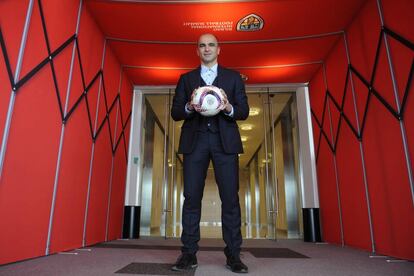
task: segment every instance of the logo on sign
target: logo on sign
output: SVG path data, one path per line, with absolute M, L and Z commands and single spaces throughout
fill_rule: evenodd
M 240 19 L 237 25 L 237 31 L 257 31 L 262 29 L 264 25 L 264 23 L 263 19 L 259 16 L 255 14 L 250 14 L 244 17 L 245 18 Z
M 248 76 L 244 74 L 239 73 L 241 74 L 240 75 L 242 79 L 242 80 L 246 82 L 248 80 Z

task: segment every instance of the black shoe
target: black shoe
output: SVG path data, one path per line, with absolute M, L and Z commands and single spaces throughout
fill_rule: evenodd
M 239 256 L 229 256 L 228 258 L 227 256 L 226 267 L 229 269 L 233 272 L 238 273 L 248 273 L 248 267 L 241 261 Z
M 198 266 L 197 261 L 196 255 L 194 254 L 186 253 L 182 253 L 179 257 L 176 262 L 171 268 L 171 270 L 176 271 L 181 271 L 190 270 L 197 267 Z

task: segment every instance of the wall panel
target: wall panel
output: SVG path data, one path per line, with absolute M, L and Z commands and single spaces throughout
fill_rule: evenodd
M 344 232 L 344 243 L 349 246 L 360 248 L 369 251 L 371 248 L 368 212 L 363 175 L 361 156 L 358 141 L 347 124 L 342 123 L 341 130 L 338 140 L 336 156 L 337 156 L 339 183 L 341 193 L 342 211 L 342 216 Z
M 81 55 L 83 70 L 86 82 L 89 83 L 93 79 L 96 74 L 101 68 L 103 48 L 104 46 L 104 37 L 99 28 L 95 23 L 88 10 L 84 5 L 82 9 L 81 20 L 81 27 L 79 30 L 79 45 L 81 49 Z
M 82 50 L 80 54 L 85 81 L 86 83 L 90 83 L 95 78 L 97 73 L 101 70 L 102 60 L 103 56 L 104 38 L 97 25 L 95 24 L 93 19 L 90 15 L 88 9 L 84 6 L 82 10 L 81 19 L 81 27 L 79 30 L 79 45 Z M 101 74 L 90 89 L 87 97 L 88 99 L 91 123 L 93 129 L 97 128 L 103 120 L 106 112 L 102 112 L 101 116 L 96 120 L 96 112 L 98 101 L 99 92 L 103 90 L 101 88 L 102 76 Z
M 109 132 L 107 124 L 105 124 L 95 144 L 95 150 L 94 155 L 92 175 L 90 187 L 90 196 L 88 209 L 88 213 L 86 235 L 86 244 L 89 245 L 97 243 L 105 240 L 107 206 L 108 206 L 109 181 L 110 179 L 112 159 L 112 153 L 110 150 L 111 146 L 109 138 Z
M 7 43 L 6 48 L 13 77 L 16 70 L 17 59 L 22 36 L 18 36 L 14 34 L 22 34 L 23 32 L 29 1 L 0 1 L 0 23 L 2 36 Z M 0 56 L 0 145 L 1 145 L 3 138 L 4 127 L 12 89 L 7 71 L 6 63 L 1 53 Z
M 20 75 L 20 79 L 28 73 L 43 60 L 48 57 L 47 46 L 45 41 L 43 29 L 41 19 L 40 9 L 39 8 L 38 1 L 34 1 L 32 14 L 28 31 L 26 44 L 24 56 Z
M 62 112 L 64 112 L 65 105 L 66 101 L 66 97 L 68 92 L 68 85 L 70 88 L 73 84 L 73 76 L 71 83 L 68 83 L 70 73 L 72 56 L 73 52 L 74 42 L 72 42 L 69 46 L 64 49 L 60 54 L 53 59 L 54 67 L 56 74 L 56 78 L 60 101 L 62 108 Z M 55 92 L 53 96 L 56 100 L 56 104 L 58 104 L 57 94 Z M 76 87 L 79 89 L 79 85 Z M 70 107 L 68 105 L 68 110 Z M 52 49 L 52 51 L 54 50 L 56 49 Z M 75 29 L 72 30 L 75 31 Z
M 130 110 L 126 107 L 131 106 L 132 106 L 133 86 L 129 81 L 125 72 L 123 71 L 122 81 L 121 85 L 120 94 L 120 98 L 122 105 L 122 115 L 125 121 L 127 119 L 130 113 Z
M 334 103 L 333 99 L 329 98 L 329 113 L 331 118 L 332 130 L 332 135 L 333 139 L 332 144 L 336 144 L 338 133 L 339 135 L 338 131 L 340 127 L 340 113 L 338 108 Z M 325 132 L 330 134 L 330 130 L 329 132 L 327 132 L 329 131 Z M 326 118 L 329 119 L 329 118 L 330 117 Z M 328 136 L 331 137 L 330 135 Z
M 351 63 L 368 81 L 373 73 L 375 54 L 381 30 L 379 15 L 378 16 L 376 1 L 369 0 L 364 6 L 346 31 L 348 39 Z
M 84 91 L 84 86 L 82 78 L 82 72 L 79 59 L 78 56 L 78 51 L 75 47 L 73 66 L 71 76 L 70 89 L 63 102 L 68 101 L 67 112 L 71 112 L 69 111 L 74 107 L 76 103 L 82 95 Z M 67 101 L 66 98 L 66 97 L 68 97 Z M 69 120 L 71 120 L 70 117 Z
M 322 133 L 321 134 L 320 128 L 317 121 L 316 120 L 315 116 L 312 116 L 312 123 L 313 131 L 314 141 L 314 145 L 316 156 L 318 156 L 319 145 Z
M 414 42 L 414 33 L 412 27 L 414 24 L 414 18 L 412 12 L 414 9 L 414 2 L 410 0 L 400 0 L 396 1 L 392 0 L 381 0 L 382 6 L 385 25 L 394 30 L 409 40 Z
M 10 99 L 11 95 L 12 87 L 10 83 L 8 74 L 7 73 L 6 64 L 2 55 L 0 55 L 0 148 L 2 142 L 3 136 L 7 115 Z
M 338 41 L 333 48 L 327 58 L 326 63 L 326 74 L 327 84 L 330 92 L 333 97 L 337 103 L 341 103 L 344 91 L 345 84 L 346 78 L 346 74 L 348 67 L 348 63 L 347 59 L 343 36 L 341 36 Z
M 29 4 L 29 0 L 22 0 L 20 1 L 0 1 L 0 21 L 1 31 L 6 42 L 7 49 L 8 55 L 13 72 L 15 72 L 18 56 L 21 41 L 25 22 L 27 15 Z
M 105 85 L 108 104 L 109 105 L 113 102 L 119 91 L 119 87 L 121 75 L 121 66 L 120 66 L 118 61 L 110 48 L 107 48 L 106 52 L 105 53 L 105 61 L 104 66 L 106 79 L 105 77 Z
M 91 151 L 91 137 L 89 125 L 87 119 L 87 114 L 86 103 L 82 102 L 71 118 L 64 131 L 65 137 L 62 150 L 55 210 L 52 234 L 51 247 L 51 253 L 81 247 L 83 234 L 83 229 L 89 172 L 89 167 Z
M 348 64 L 347 62 L 344 41 L 343 37 L 341 36 L 336 44 L 333 48 L 328 56 L 327 61 L 325 66 L 326 74 L 326 80 L 329 92 L 333 99 L 329 99 L 329 107 L 332 125 L 332 134 L 334 139 L 333 143 L 336 141 L 337 137 L 336 138 L 339 125 L 340 115 L 337 105 L 341 105 L 344 92 L 345 83 L 346 79 L 346 75 Z M 325 129 L 326 133 L 330 133 L 330 130 Z
M 125 193 L 125 185 L 126 177 L 125 173 L 126 169 L 125 157 L 124 144 L 122 139 L 119 146 L 119 147 L 114 157 L 114 165 L 112 177 L 112 185 L 110 201 L 109 219 L 108 234 L 108 239 L 111 240 L 116 239 L 121 237 L 123 220 L 124 201 Z
M 409 147 L 411 162 L 414 162 L 414 109 L 414 78 L 412 78 L 409 92 L 409 96 L 407 99 L 406 109 L 404 115 L 404 123 L 406 130 L 407 136 L 407 140 Z M 411 163 L 412 165 L 413 167 L 413 163 Z
M 57 1 L 51 0 L 43 0 L 41 2 L 45 19 L 46 26 L 51 49 L 56 49 L 75 33 L 78 16 L 78 12 L 80 4 L 80 0 L 61 0 Z
M 124 124 L 124 138 L 126 154 L 128 153 L 129 147 L 130 138 L 131 118 L 132 114 L 131 113 L 131 109 L 127 108 L 130 106 L 132 107 L 133 92 L 133 87 L 132 83 L 130 83 L 125 72 L 123 72 L 123 79 L 121 87 L 120 95 L 120 99 L 122 112 L 122 116 Z
M 397 110 L 397 106 L 394 93 L 391 76 L 390 68 L 389 63 L 387 57 L 386 49 L 382 39 L 382 44 L 380 48 L 379 53 L 376 70 L 374 77 L 373 86 L 380 96 L 395 110 Z
M 323 68 L 321 65 L 321 67 L 313 77 L 310 83 L 309 82 L 309 87 L 310 91 L 312 91 L 310 99 L 310 102 L 312 110 L 315 114 L 319 120 L 321 120 L 323 112 L 324 107 L 325 91 L 325 84 L 324 77 Z
M 379 102 L 375 100 L 370 106 L 363 142 L 365 150 L 368 183 L 372 202 L 372 210 L 374 230 L 378 252 L 387 255 L 409 258 L 414 259 L 413 249 L 414 243 L 412 236 L 414 226 L 414 211 L 412 203 L 403 151 L 401 136 L 398 122 L 395 120 Z
M 325 110 L 324 115 L 323 115 L 321 120 L 322 126 L 322 130 L 325 135 L 326 133 L 325 138 L 329 141 L 329 145 L 333 145 L 334 144 L 333 129 L 332 123 L 333 123 L 331 114 L 333 113 L 331 112 L 334 108 L 331 100 L 327 98 L 326 101 L 325 106 Z M 329 104 L 329 109 L 328 107 Z
M 43 255 L 45 251 L 51 203 L 58 151 L 61 124 L 55 98 L 52 94 L 54 90 L 50 67 L 46 66 L 35 75 L 28 84 L 22 87 L 16 97 L 12 123 L 10 131 L 2 176 L 0 180 L 0 216 L 2 221 L 8 223 L 2 224 L 0 231 L 0 246 L 8 250 L 0 250 L 0 263 L 5 263 Z
M 324 210 L 333 206 L 333 188 L 327 185 L 327 175 L 334 175 L 335 171 L 334 167 L 329 165 L 336 156 L 340 190 L 345 245 L 373 251 L 375 253 L 413 260 L 414 256 L 412 234 L 414 230 L 414 213 L 412 193 L 409 181 L 405 151 L 399 118 L 405 119 L 402 124 L 406 132 L 408 159 L 413 160 L 414 122 L 412 87 L 414 68 L 413 28 L 408 27 L 413 20 L 408 10 L 413 5 L 412 1 L 398 1 L 382 0 L 382 5 L 386 28 L 382 29 L 379 11 L 376 0 L 370 0 L 363 6 L 346 31 L 351 64 L 348 70 L 352 77 L 347 83 L 341 84 L 347 73 L 344 63 L 346 55 L 338 43 L 326 60 L 328 86 L 325 90 L 320 84 L 319 75 L 314 76 L 310 83 L 311 103 L 320 102 L 321 96 L 329 91 L 337 101 L 342 96 L 341 91 L 346 91 L 343 107 L 339 109 L 330 102 L 332 128 L 339 131 L 338 141 L 329 148 L 325 138 L 316 146 L 319 153 L 317 164 L 323 230 L 325 241 L 336 242 L 332 235 L 339 219 L 339 213 L 332 214 L 332 210 Z M 375 249 L 371 245 L 371 236 L 369 232 L 369 221 L 363 174 L 365 165 L 372 218 Z M 322 121 L 321 107 L 312 103 L 312 109 L 316 115 L 313 126 L 317 127 L 316 120 Z M 393 75 L 395 79 L 401 113 L 397 106 L 392 79 Z M 322 132 L 330 138 L 330 124 L 324 121 Z M 385 41 L 381 35 L 386 36 L 390 47 L 390 62 L 386 52 Z M 355 92 L 355 104 L 358 112 L 356 116 L 352 94 L 352 87 Z M 359 148 L 359 138 L 362 142 L 362 153 Z M 402 35 L 402 41 L 392 34 Z M 341 107 L 343 102 L 337 102 Z M 337 121 L 338 115 L 342 118 Z
M 0 219 L 7 222 L 0 229 L 0 264 L 12 262 L 81 247 L 84 233 L 84 219 L 87 212 L 86 239 L 88 244 L 105 241 L 110 178 L 113 160 L 116 176 L 113 193 L 113 215 L 111 223 L 116 231 L 111 232 L 111 237 L 119 238 L 122 221 L 122 208 L 126 169 L 125 142 L 122 138 L 119 147 L 114 152 L 111 144 L 103 89 L 99 86 L 102 77 L 108 84 L 109 104 L 117 99 L 110 115 L 113 124 L 112 135 L 115 130 L 116 106 L 122 104 L 123 114 L 130 114 L 132 89 L 128 78 L 124 75 L 126 85 L 121 91 L 126 94 L 118 97 L 121 66 L 108 46 L 104 70 L 101 72 L 104 37 L 84 5 L 81 14 L 79 35 L 75 36 L 80 1 L 33 0 L 32 16 L 28 26 L 27 41 L 23 57 L 22 70 L 17 85 L 16 97 L 0 183 Z M 0 129 L 2 135 L 11 92 L 11 84 L 3 56 L 8 56 L 13 76 L 15 70 L 29 1 L 0 0 L 0 23 L 3 40 L 7 53 L 1 50 L 0 57 Z M 117 137 L 122 137 L 123 125 L 127 125 L 128 115 L 118 121 Z M 95 124 L 95 115 L 98 108 L 99 112 L 97 127 L 101 126 L 99 133 L 90 132 Z M 47 241 L 50 228 L 51 248 L 47 252 Z M 52 60 L 48 58 L 47 40 L 49 41 Z M 61 158 L 58 163 L 59 145 L 62 140 Z M 89 201 L 87 194 L 89 179 L 91 179 Z M 63 113 L 67 97 L 68 103 L 67 114 Z M 56 186 L 56 201 L 51 203 Z M 71 66 L 73 52 L 74 56 L 72 71 Z M 63 132 L 61 123 L 66 123 Z M 52 224 L 48 223 L 52 213 Z
M 359 109 L 357 110 L 358 114 L 358 117 L 361 118 L 358 122 L 357 115 L 357 114 L 355 110 L 355 103 L 354 98 L 356 98 L 356 94 L 355 83 L 354 78 L 352 78 L 350 73 L 349 76 L 345 93 L 342 105 L 343 105 L 343 110 L 344 114 L 343 114 L 349 122 L 347 122 L 344 117 L 343 125 L 344 124 L 348 124 L 352 125 L 348 127 L 355 129 L 353 131 L 357 131 L 363 116 L 363 109 Z M 367 95 L 367 93 L 365 93 L 365 98 Z M 364 92 L 364 90 L 361 91 Z
M 310 101 L 312 116 L 313 135 L 315 146 L 315 150 L 316 156 L 318 159 L 319 151 L 319 144 L 321 143 L 321 139 L 323 139 L 321 131 L 321 127 L 324 107 L 325 93 L 324 94 L 325 88 L 325 84 L 323 72 L 323 67 L 321 67 L 312 79 L 309 85 L 309 90 L 311 95 L 310 97 Z
M 367 103 L 369 99 L 369 91 L 368 87 L 365 86 L 363 82 L 355 73 L 351 71 L 349 75 L 352 75 L 352 84 L 354 88 L 355 102 L 356 108 L 358 112 L 358 117 L 357 119 L 360 127 L 361 129 L 364 119 L 364 111 L 365 111 L 367 107 Z M 349 108 L 348 111 L 347 115 L 356 117 L 355 110 L 355 108 Z M 354 104 L 354 100 L 352 98 L 349 100 L 349 104 L 353 105 Z
M 411 68 L 414 58 L 414 51 L 409 49 L 409 48 L 391 37 L 388 37 L 390 52 L 392 59 L 393 67 L 395 75 L 396 83 L 398 90 L 398 94 L 400 99 L 400 103 L 402 103 L 406 89 L 409 80 L 409 76 L 412 75 Z
M 338 207 L 336 183 L 336 179 L 333 160 L 334 157 L 331 152 L 325 139 L 322 138 L 319 150 L 319 157 L 317 165 L 318 185 L 320 205 L 320 211 L 323 235 L 323 239 L 328 242 L 339 244 L 341 242 L 340 231 L 339 209 Z

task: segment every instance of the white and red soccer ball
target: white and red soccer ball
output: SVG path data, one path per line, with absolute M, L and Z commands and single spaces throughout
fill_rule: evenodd
M 197 112 L 204 116 L 213 116 L 219 113 L 224 108 L 225 104 L 225 99 L 222 92 L 220 88 L 212 85 L 208 85 L 206 86 L 200 87 L 194 91 L 194 94 L 192 100 L 192 104 Z

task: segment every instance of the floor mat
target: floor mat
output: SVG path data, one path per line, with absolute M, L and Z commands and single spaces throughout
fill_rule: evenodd
M 242 251 L 247 251 L 257 258 L 309 258 L 309 257 L 295 251 L 291 250 L 287 248 L 249 248 L 245 250 Z
M 291 250 L 287 248 L 242 248 L 242 252 L 249 252 L 257 258 L 310 258 L 295 251 Z M 104 243 L 100 243 L 102 244 L 97 244 L 92 247 L 107 248 L 117 248 L 132 249 L 155 250 L 171 250 L 180 251 L 181 247 L 179 246 L 170 246 L 148 245 L 126 244 Z M 200 247 L 198 251 L 218 251 L 223 252 L 223 247 Z
M 195 274 L 196 268 L 188 271 L 181 271 L 183 272 L 176 271 L 172 271 L 171 268 L 173 264 L 147 263 L 132 263 L 130 264 L 115 272 L 115 273 L 126 274 L 134 274 L 157 275 L 182 275 L 191 276 Z

